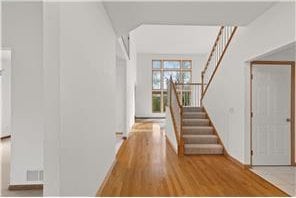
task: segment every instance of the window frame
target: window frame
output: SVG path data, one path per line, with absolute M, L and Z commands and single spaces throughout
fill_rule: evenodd
M 192 59 L 184 58 L 185 59 L 181 58 L 182 59 L 152 59 L 151 64 L 151 80 L 152 84 L 151 89 L 151 102 L 152 106 L 151 107 L 152 113 L 163 113 L 165 112 L 164 97 L 165 93 L 167 93 L 167 91 L 168 90 L 164 89 L 164 72 L 167 71 L 173 71 L 180 72 L 181 80 L 180 78 L 180 83 L 183 83 L 182 73 L 185 72 L 189 72 L 190 74 L 190 79 L 188 83 L 191 83 L 192 81 L 192 71 L 193 63 Z M 159 93 L 160 91 L 160 111 L 153 111 L 153 93 Z M 160 72 L 160 89 L 153 89 L 153 74 L 155 71 Z M 180 68 L 176 69 L 177 68 L 168 68 L 170 69 L 164 68 L 164 61 L 176 61 L 180 62 Z M 153 62 L 156 61 L 160 61 L 160 68 L 153 68 Z M 185 62 L 189 61 L 190 63 L 190 68 L 183 68 L 183 62 L 187 61 Z M 183 96 L 183 91 L 181 86 L 181 89 L 179 89 L 176 91 L 181 93 L 180 96 L 182 100 Z M 190 90 L 186 90 L 186 92 L 191 92 Z

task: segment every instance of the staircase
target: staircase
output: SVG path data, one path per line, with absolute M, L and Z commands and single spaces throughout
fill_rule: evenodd
M 203 70 L 201 73 L 201 83 L 197 82 L 179 82 L 180 79 L 173 79 L 171 75 L 170 79 L 167 82 L 167 103 L 170 109 L 171 117 L 176 139 L 178 145 L 177 152 L 179 156 L 188 155 L 211 154 L 224 154 L 223 146 L 206 112 L 202 106 L 203 100 L 220 64 L 229 45 L 237 29 L 237 26 L 221 26 L 218 34 Z
M 182 126 L 182 131 L 184 143 L 184 154 L 188 155 L 203 154 L 223 154 L 223 146 L 218 143 L 218 136 L 214 132 L 214 128 L 211 123 L 203 107 L 183 107 Z

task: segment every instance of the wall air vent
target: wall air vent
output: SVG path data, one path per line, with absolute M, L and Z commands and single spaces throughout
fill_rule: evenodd
M 27 181 L 43 181 L 43 170 L 27 170 Z

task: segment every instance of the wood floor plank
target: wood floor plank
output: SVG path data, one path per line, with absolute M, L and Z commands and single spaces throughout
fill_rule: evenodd
M 131 135 L 122 146 L 117 156 L 117 161 L 104 187 L 97 196 L 288 196 L 286 194 L 274 186 L 248 170 L 243 169 L 222 155 L 206 155 L 178 157 L 167 141 L 164 134 L 159 128 L 153 126 L 160 124 L 151 122 L 142 124 L 137 123 L 135 127 L 136 132 Z M 141 134 L 141 130 L 146 131 Z

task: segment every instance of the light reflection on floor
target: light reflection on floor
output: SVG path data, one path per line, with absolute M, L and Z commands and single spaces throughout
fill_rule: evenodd
M 135 133 L 142 132 L 149 132 L 154 134 L 152 135 L 158 136 L 164 133 L 159 133 L 159 131 L 164 131 L 165 125 L 165 120 L 163 119 L 137 119 L 135 123 L 132 128 L 131 133 L 137 132 Z M 116 154 L 124 141 L 122 138 L 123 138 L 123 135 L 117 135 L 116 137 L 115 152 Z
M 165 120 L 163 119 L 137 119 L 135 124 L 134 124 L 133 128 L 131 132 L 150 132 L 162 130 L 164 129 Z

